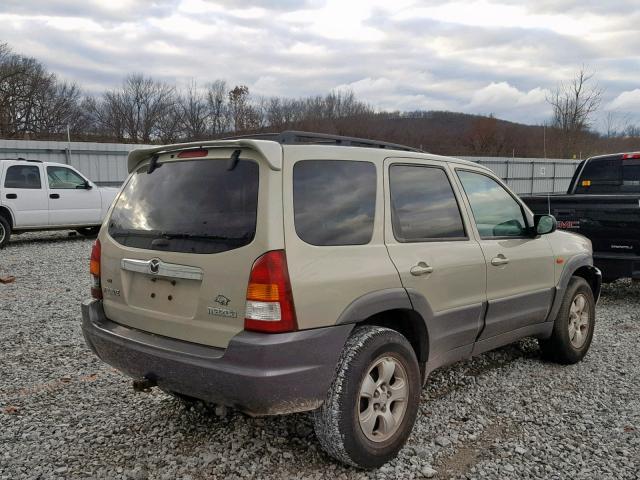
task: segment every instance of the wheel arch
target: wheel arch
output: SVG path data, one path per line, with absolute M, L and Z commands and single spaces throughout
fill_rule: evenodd
M 344 311 L 339 318 L 337 324 L 352 323 L 359 325 L 367 325 L 385 327 L 396 331 L 405 336 L 413 348 L 422 370 L 429 358 L 429 339 L 427 325 L 422 315 L 414 309 L 407 291 L 403 288 L 395 288 L 371 292 L 353 301 Z
M 15 224 L 12 212 L 11 211 L 8 207 L 4 206 L 0 206 L 0 216 L 4 217 L 9 223 L 11 228 L 13 229 Z
M 598 268 L 593 265 L 593 260 L 591 255 L 583 254 L 572 258 L 567 262 L 560 278 L 556 286 L 556 295 L 548 316 L 546 321 L 554 321 L 557 315 L 563 300 L 565 292 L 572 277 L 576 276 L 584 278 L 589 284 L 591 288 L 596 302 L 598 301 L 600 293 L 602 281 L 602 274 Z
M 584 278 L 589 284 L 592 290 L 596 303 L 599 299 L 602 282 L 602 275 L 600 270 L 593 266 L 585 265 L 580 267 L 574 272 L 572 276 L 576 276 Z

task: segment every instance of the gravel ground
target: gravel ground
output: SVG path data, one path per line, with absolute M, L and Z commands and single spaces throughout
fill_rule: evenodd
M 0 254 L 0 275 L 16 275 L 16 282 L 0 288 L 0 479 L 45 478 L 197 479 L 254 477 L 279 479 L 292 478 L 475 478 L 640 479 L 640 313 L 640 285 L 622 282 L 606 287 L 598 311 L 598 322 L 591 352 L 581 364 L 563 367 L 540 361 L 536 342 L 529 340 L 435 372 L 424 389 L 418 419 L 411 438 L 399 457 L 375 472 L 363 472 L 334 464 L 319 448 L 307 415 L 252 419 L 234 412 L 221 419 L 201 406 L 187 407 L 161 392 L 133 393 L 129 380 L 96 359 L 85 346 L 80 330 L 80 303 L 89 293 L 88 263 L 91 241 L 62 232 L 18 236 Z

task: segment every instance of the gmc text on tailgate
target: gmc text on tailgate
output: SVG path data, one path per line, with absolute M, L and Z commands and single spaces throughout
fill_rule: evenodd
M 627 277 L 640 279 L 640 152 L 593 157 L 581 162 L 573 177 L 567 194 L 541 195 L 522 197 L 526 204 L 536 213 L 551 213 L 558 219 L 558 227 L 584 235 L 592 241 L 595 265 L 602 270 L 603 280 L 608 282 Z

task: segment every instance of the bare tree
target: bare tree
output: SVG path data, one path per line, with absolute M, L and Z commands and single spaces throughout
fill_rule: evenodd
M 216 80 L 208 85 L 206 95 L 210 125 L 210 133 L 215 136 L 228 131 L 229 127 L 229 114 L 227 101 L 228 99 L 228 89 L 225 81 L 221 80 Z
M 199 89 L 196 82 L 192 81 L 178 99 L 178 108 L 182 122 L 182 134 L 185 140 L 196 140 L 203 139 L 207 134 L 209 130 L 209 111 L 206 94 Z
M 35 94 L 34 111 L 35 109 L 35 118 L 33 122 L 34 129 L 39 132 L 56 133 L 64 132 L 67 128 L 78 123 L 80 118 L 83 116 L 80 108 L 81 96 L 81 92 L 78 86 L 74 83 L 62 82 L 56 82 L 54 77 L 41 86 L 41 87 Z
M 552 126 L 556 128 L 561 132 L 563 137 L 562 154 L 566 157 L 573 153 L 580 136 L 589 130 L 592 124 L 594 115 L 600 106 L 603 90 L 596 84 L 594 85 L 594 74 L 587 72 L 582 68 L 569 83 L 561 83 L 548 95 L 546 100 L 552 108 Z
M 81 114 L 79 106 L 81 95 L 80 88 L 76 84 L 58 80 L 56 75 L 47 71 L 43 64 L 33 58 L 13 54 L 6 45 L 0 43 L 0 133 L 7 137 L 27 138 L 34 135 L 47 136 L 58 134 L 65 131 L 68 125 L 75 123 Z
M 474 154 L 485 155 L 499 155 L 504 152 L 506 141 L 504 130 L 499 127 L 497 120 L 492 115 L 488 117 L 481 117 L 473 121 L 469 132 L 467 136 L 467 143 Z
M 624 133 L 626 137 L 636 138 L 640 138 L 640 125 L 637 125 L 629 124 L 626 128 Z
M 99 112 L 98 117 L 102 128 L 106 131 L 111 132 L 121 140 L 134 142 L 151 143 L 153 140 L 175 135 L 173 126 L 175 121 L 176 100 L 175 87 L 169 85 L 139 74 L 133 74 L 126 77 L 121 88 L 116 90 L 107 91 L 98 105 Z
M 92 98 L 86 100 L 85 106 L 90 109 L 91 115 L 95 122 L 95 128 L 99 135 L 121 142 L 126 141 L 125 128 L 125 118 L 121 111 L 120 100 L 115 92 L 105 92 L 100 100 Z
M 229 114 L 232 124 L 233 131 L 237 133 L 253 131 L 259 129 L 263 122 L 261 112 L 257 105 L 252 105 L 248 87 L 245 85 L 238 85 L 228 92 L 228 104 Z
M 608 111 L 605 117 L 604 122 L 604 132 L 607 138 L 612 138 L 620 136 L 623 136 L 627 128 L 630 124 L 631 120 L 629 114 L 623 114 L 618 112 L 612 111 Z

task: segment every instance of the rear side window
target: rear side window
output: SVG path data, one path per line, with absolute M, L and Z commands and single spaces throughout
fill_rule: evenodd
M 217 253 L 241 247 L 251 243 L 255 235 L 257 215 L 259 176 L 259 166 L 250 160 L 240 160 L 234 168 L 230 169 L 228 160 L 210 160 L 164 161 L 149 175 L 145 166 L 134 173 L 115 204 L 109 223 L 109 234 L 122 245 L 146 249 L 204 254 Z
M 316 246 L 360 245 L 370 243 L 373 234 L 376 199 L 376 170 L 374 164 L 369 162 L 322 160 L 304 160 L 296 163 L 293 172 L 294 210 L 294 221 L 297 234 L 305 242 Z
M 402 165 L 391 165 L 389 172 L 391 202 L 392 208 L 391 213 L 394 235 L 399 242 L 415 242 L 439 239 L 447 239 L 466 238 L 465 232 L 459 208 L 452 187 L 446 174 L 442 169 L 433 167 Z
M 4 186 L 5 188 L 28 189 L 41 189 L 42 185 L 41 182 L 40 169 L 36 166 L 30 166 L 16 165 L 8 168 L 6 173 Z

